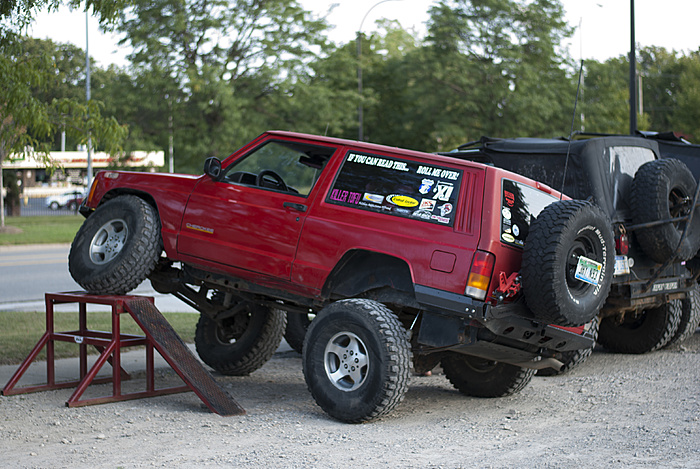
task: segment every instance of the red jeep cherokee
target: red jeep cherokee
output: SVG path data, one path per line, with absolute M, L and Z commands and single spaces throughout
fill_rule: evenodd
M 209 157 L 202 176 L 103 171 L 98 174 L 81 211 L 86 218 L 72 245 L 68 263 L 74 279 L 91 294 L 125 294 L 149 277 L 156 291 L 173 294 L 202 313 L 196 329 L 196 351 L 209 366 L 224 374 L 245 375 L 262 366 L 274 353 L 284 334 L 286 318 L 316 314 L 303 343 L 303 370 L 308 387 L 319 406 L 334 418 L 350 422 L 366 421 L 387 414 L 404 398 L 412 368 L 422 373 L 440 364 L 451 383 L 465 395 L 487 397 L 504 396 L 524 388 L 537 368 L 562 366 L 561 362 L 544 356 L 590 348 L 593 343 L 584 326 L 595 317 L 610 288 L 614 260 L 613 237 L 604 230 L 610 224 L 603 212 L 587 202 L 566 200 L 547 186 L 499 168 L 454 158 L 353 141 L 285 132 L 267 132 L 222 161 Z M 547 233 L 547 241 L 527 238 L 531 232 Z

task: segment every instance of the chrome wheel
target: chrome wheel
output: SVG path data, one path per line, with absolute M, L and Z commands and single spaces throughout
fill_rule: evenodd
M 89 253 L 92 262 L 99 265 L 108 263 L 116 257 L 123 249 L 128 236 L 128 228 L 126 222 L 122 219 L 112 219 L 98 229 L 90 244 Z
M 345 391 L 353 391 L 360 387 L 364 382 L 367 376 L 369 368 L 369 361 L 366 346 L 358 336 L 350 332 L 340 332 L 332 337 L 326 345 L 324 353 L 324 364 L 327 377 L 336 388 Z

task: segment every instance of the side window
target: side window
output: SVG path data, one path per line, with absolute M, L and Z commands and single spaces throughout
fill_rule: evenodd
M 327 202 L 359 209 L 426 221 L 432 223 L 453 226 L 462 175 L 462 171 L 436 165 L 398 159 L 374 156 L 350 151 L 347 155 L 342 167 L 327 198 Z
M 529 232 L 529 227 L 532 219 L 538 216 L 545 207 L 559 199 L 527 185 L 507 179 L 502 179 L 501 241 L 517 246 L 522 247 Z
M 610 171 L 614 173 L 621 173 L 633 178 L 637 170 L 645 163 L 656 159 L 654 152 L 650 149 L 642 147 L 625 146 L 609 147 L 610 155 Z
M 613 197 L 613 206 L 623 217 L 627 217 L 631 216 L 629 201 L 632 182 L 637 171 L 643 164 L 656 159 L 655 153 L 649 148 L 629 146 L 608 147 L 609 152 L 610 170 L 613 187 L 609 189 Z
M 306 196 L 310 193 L 323 168 L 336 149 L 332 147 L 324 147 L 294 142 L 280 141 L 270 141 L 257 148 L 241 159 L 235 162 L 226 169 L 222 182 L 255 186 L 265 189 L 284 192 Z

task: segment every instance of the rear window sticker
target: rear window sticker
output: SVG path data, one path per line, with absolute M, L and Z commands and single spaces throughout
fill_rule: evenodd
M 376 156 L 358 153 L 352 150 L 348 153 L 327 197 L 327 202 L 373 212 L 416 219 L 432 223 L 451 226 L 454 222 L 463 171 L 450 169 L 445 167 L 396 158 Z

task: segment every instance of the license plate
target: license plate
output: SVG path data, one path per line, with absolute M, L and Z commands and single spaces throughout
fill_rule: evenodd
M 630 264 L 629 259 L 625 256 L 621 256 L 615 255 L 615 264 L 614 275 L 616 276 L 621 275 L 630 274 Z
M 575 278 L 584 282 L 597 286 L 599 281 L 602 270 L 602 264 L 599 263 L 591 259 L 581 256 L 578 261 L 575 274 Z

